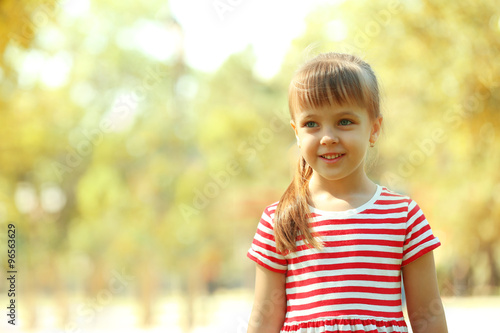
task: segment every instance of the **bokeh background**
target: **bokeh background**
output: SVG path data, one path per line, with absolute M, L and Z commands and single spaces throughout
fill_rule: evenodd
M 479 331 L 500 315 L 500 53 L 500 8 L 497 1 L 288 1 L 252 1 L 234 0 L 180 1 L 56 0 L 36 1 L 0 0 L 0 250 L 2 263 L 0 293 L 2 311 L 0 329 L 4 332 L 245 332 L 251 308 L 255 265 L 245 258 L 263 208 L 278 199 L 290 181 L 297 154 L 287 112 L 287 87 L 294 70 L 303 62 L 322 51 L 348 52 L 362 56 L 375 70 L 381 83 L 385 124 L 383 136 L 369 156 L 368 173 L 374 181 L 411 196 L 420 204 L 443 246 L 435 251 L 438 275 L 451 332 Z M 7 325 L 7 224 L 16 225 L 17 311 L 16 326 Z

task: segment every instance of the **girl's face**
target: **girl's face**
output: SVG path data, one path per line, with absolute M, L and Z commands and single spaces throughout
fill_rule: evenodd
M 291 123 L 296 135 L 301 152 L 305 160 L 313 168 L 313 176 L 330 181 L 346 180 L 350 177 L 356 177 L 364 174 L 364 159 L 370 143 L 376 141 L 381 127 L 382 117 L 372 120 L 366 109 L 358 106 L 345 105 L 343 106 L 328 106 L 318 109 L 298 111 Z

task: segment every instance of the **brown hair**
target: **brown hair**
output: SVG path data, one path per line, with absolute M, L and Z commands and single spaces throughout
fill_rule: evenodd
M 371 119 L 377 119 L 380 115 L 378 82 L 375 75 L 369 64 L 353 55 L 330 52 L 321 54 L 305 63 L 295 74 L 289 86 L 289 111 L 293 121 L 298 111 L 306 109 L 314 109 L 328 106 L 357 105 L 367 109 Z M 302 156 L 299 160 L 297 171 L 291 183 L 280 199 L 275 212 L 275 240 L 278 251 L 285 253 L 296 251 L 296 243 L 299 232 L 307 246 L 318 248 L 322 246 L 321 242 L 310 232 L 308 220 L 310 213 L 309 207 L 310 197 L 308 184 L 313 171 Z

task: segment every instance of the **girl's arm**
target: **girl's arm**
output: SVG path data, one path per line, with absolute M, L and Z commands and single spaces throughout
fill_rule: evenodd
M 256 273 L 255 290 L 254 303 L 248 327 L 247 333 L 278 333 L 282 327 L 285 318 L 286 310 L 285 279 L 285 274 L 277 273 L 269 270 L 257 264 Z
M 433 253 L 431 251 L 421 257 L 405 266 L 402 269 L 407 308 L 412 329 L 414 333 L 448 333 L 445 315 L 438 288 Z

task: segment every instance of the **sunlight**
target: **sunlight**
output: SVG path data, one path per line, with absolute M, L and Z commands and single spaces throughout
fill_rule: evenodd
M 230 54 L 244 50 L 248 45 L 252 46 L 256 56 L 255 72 L 259 77 L 270 78 L 278 72 L 282 61 L 291 44 L 291 41 L 301 35 L 305 30 L 305 17 L 320 5 L 326 3 L 335 4 L 343 1 L 334 1 L 318 0 L 298 3 L 292 6 L 285 0 L 266 2 L 262 0 L 251 2 L 231 2 L 235 5 L 226 4 L 226 10 L 217 11 L 215 5 L 222 2 L 211 1 L 198 4 L 195 11 L 188 1 L 174 0 L 169 3 L 173 14 L 182 26 L 185 36 L 185 52 L 187 62 L 192 66 L 203 71 L 213 71 L 223 63 Z M 337 38 L 344 33 L 338 31 Z M 278 19 L 275 13 L 282 13 Z M 269 26 L 273 26 L 273 30 L 269 30 Z
M 348 34 L 348 29 L 347 27 L 341 19 L 336 19 L 329 22 L 326 27 L 326 33 L 329 39 L 336 42 L 342 41 L 346 39 Z
M 116 37 L 116 41 L 119 47 L 123 49 L 135 49 L 157 60 L 162 61 L 168 60 L 177 54 L 181 44 L 181 40 L 179 34 L 174 30 L 168 29 L 158 22 L 149 20 L 143 20 L 139 20 L 131 27 L 124 28 L 119 31 Z
M 73 61 L 70 53 L 66 51 L 60 51 L 53 56 L 49 58 L 45 61 L 43 65 L 40 69 L 40 79 L 42 83 L 46 86 L 50 88 L 57 88 L 62 86 L 67 83 L 72 66 Z

